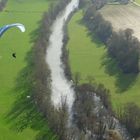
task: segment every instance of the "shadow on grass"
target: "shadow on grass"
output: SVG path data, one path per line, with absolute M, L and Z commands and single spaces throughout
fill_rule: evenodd
M 32 50 L 29 52 L 28 53 L 26 57 L 27 66 L 19 73 L 17 78 L 16 81 L 16 85 L 14 91 L 14 93 L 16 97 L 16 99 L 13 105 L 11 110 L 6 114 L 6 120 L 10 126 L 13 131 L 21 132 L 25 129 L 27 128 L 31 128 L 33 130 L 37 132 L 36 140 L 54 140 L 55 138 L 55 137 L 52 133 L 48 127 L 47 122 L 45 118 L 41 112 L 39 110 L 36 104 L 36 101 L 34 100 L 35 92 L 34 90 L 36 81 L 34 79 L 34 70 L 33 70 L 35 67 L 34 61 L 32 61 L 34 57 L 34 52 L 32 47 Z M 33 41 L 37 38 L 35 36 L 33 37 L 38 31 L 36 29 L 31 35 L 31 41 Z
M 137 78 L 137 74 L 126 74 L 121 71 L 122 70 L 118 68 L 118 65 L 116 61 L 108 55 L 106 54 L 105 54 L 102 59 L 102 66 L 106 67 L 105 68 L 105 72 L 111 76 L 114 76 L 115 78 L 115 83 L 117 88 L 116 92 L 119 93 L 121 93 L 127 90 L 132 86 L 134 85 Z
M 103 44 L 100 40 L 95 34 L 95 33 L 89 30 L 88 29 L 83 20 L 81 19 L 77 21 L 78 24 L 82 26 L 86 27 L 86 31 L 87 35 L 91 40 L 93 42 L 98 45 L 96 46 L 98 47 L 102 47 L 103 45 Z
M 105 54 L 102 59 L 102 63 L 101 65 L 105 67 L 105 72 L 111 76 L 114 76 L 116 81 L 115 82 L 117 88 L 116 92 L 119 93 L 121 93 L 127 90 L 135 83 L 137 76 L 137 74 L 125 74 L 119 69 L 117 65 L 118 65 L 116 61 L 106 54 Z M 95 34 L 95 33 L 88 29 L 87 34 L 87 36 L 91 38 L 91 41 L 95 43 L 97 47 L 102 47 L 104 46 L 102 42 L 100 40 Z M 83 26 L 86 26 L 87 27 L 82 19 L 80 20 L 78 20 L 77 23 Z
M 136 80 L 137 76 L 137 74 L 124 74 L 118 67 L 118 65 L 116 61 L 106 54 L 105 54 L 102 59 L 102 63 L 101 65 L 105 67 L 105 72 L 111 76 L 114 76 L 115 78 L 115 83 L 117 88 L 116 92 L 118 93 L 122 93 L 132 86 L 133 86 Z M 91 39 L 91 41 L 95 43 L 97 47 L 102 47 L 104 46 L 102 42 L 100 40 L 95 34 L 94 32 L 88 30 L 87 33 L 87 37 L 88 35 Z M 84 22 L 82 20 L 78 20 L 77 23 L 83 26 L 86 26 Z

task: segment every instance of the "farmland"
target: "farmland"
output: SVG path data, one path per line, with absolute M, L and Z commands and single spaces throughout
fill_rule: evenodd
M 130 28 L 134 30 L 134 36 L 136 36 L 139 40 L 140 38 L 140 21 L 139 23 L 140 19 L 140 7 L 133 4 L 130 4 L 126 5 L 107 5 L 103 7 L 100 11 L 102 15 L 103 15 L 105 19 L 111 22 L 113 27 L 115 31 L 119 31 L 117 30 L 122 29 Z

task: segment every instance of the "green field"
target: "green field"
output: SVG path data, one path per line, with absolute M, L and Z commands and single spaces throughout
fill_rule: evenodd
M 26 66 L 25 57 L 28 51 L 30 50 L 33 43 L 31 40 L 31 36 L 34 35 L 33 31 L 38 28 L 39 23 L 38 23 L 41 18 L 44 11 L 47 11 L 48 5 L 50 1 L 48 0 L 9 0 L 3 12 L 0 12 L 0 26 L 2 26 L 6 24 L 18 22 L 24 24 L 26 28 L 26 32 L 25 33 L 21 33 L 18 29 L 14 28 L 7 31 L 0 39 L 0 140 L 31 140 L 35 139 L 36 134 L 38 134 L 38 130 L 34 130 L 30 128 L 25 129 L 22 133 L 16 133 L 18 132 L 12 130 L 11 127 L 10 123 L 7 122 L 6 117 L 5 117 L 12 107 L 17 98 L 17 94 L 15 90 L 14 91 L 16 80 L 16 79 L 20 71 Z M 10 55 L 14 52 L 16 52 L 17 56 L 16 60 Z
M 140 100 L 140 92 L 139 88 L 140 82 L 140 75 L 126 75 L 122 74 L 120 70 L 117 66 L 114 60 L 110 59 L 107 55 L 105 46 L 96 38 L 91 38 L 90 34 L 85 26 L 81 23 L 82 13 L 81 11 L 78 11 L 72 18 L 68 26 L 68 30 L 70 39 L 68 43 L 69 55 L 70 63 L 72 71 L 73 74 L 77 72 L 81 72 L 81 82 L 85 82 L 87 78 L 85 77 L 90 76 L 91 76 L 95 78 L 95 82 L 104 84 L 106 88 L 110 89 L 111 95 L 111 99 L 114 109 L 123 104 L 129 102 L 134 102 L 139 105 L 140 105 L 139 98 Z
M 140 4 L 140 0 L 135 0 L 135 3 L 136 1 L 139 5 Z

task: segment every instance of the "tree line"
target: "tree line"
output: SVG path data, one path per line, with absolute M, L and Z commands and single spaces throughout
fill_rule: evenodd
M 117 2 L 121 4 L 128 4 L 129 0 L 91 0 L 91 1 L 94 5 L 96 8 L 96 9 L 100 9 L 101 8 L 106 4 L 109 2 Z M 83 1 L 84 1 L 85 0 L 83 0 Z
M 66 47 L 69 40 L 68 32 L 67 27 L 69 21 L 75 12 L 74 10 L 69 16 L 66 22 L 65 23 L 64 27 L 63 28 L 63 42 L 62 51 L 61 60 L 63 64 L 62 66 L 64 70 L 64 73 L 66 77 L 68 80 L 72 80 L 72 75 L 70 67 L 69 58 L 69 51 L 67 47 Z
M 118 65 L 122 70 L 125 73 L 138 73 L 139 71 L 139 66 L 140 44 L 139 40 L 135 37 L 133 35 L 133 30 L 131 29 L 121 30 L 117 32 L 113 31 L 113 29 L 111 23 L 105 20 L 104 20 L 103 16 L 99 13 L 94 5 L 92 5 L 85 11 L 83 19 L 84 22 L 90 31 L 91 35 L 94 37 L 95 34 L 101 41 L 105 43 L 108 51 L 109 57 L 110 55 L 113 59 L 114 57 L 118 63 Z

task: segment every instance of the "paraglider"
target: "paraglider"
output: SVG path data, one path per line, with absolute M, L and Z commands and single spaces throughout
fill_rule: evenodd
M 13 24 L 9 24 L 4 26 L 0 28 L 0 38 L 5 32 L 6 31 L 11 28 L 14 27 L 18 27 L 16 28 L 20 29 L 21 32 L 25 32 L 25 28 L 23 24 L 19 23 L 15 23 Z
M 23 24 L 19 23 L 15 23 L 13 24 L 9 24 L 4 26 L 0 28 L 0 36 L 1 38 L 3 34 L 9 29 L 13 27 L 17 27 L 21 32 L 25 32 L 25 26 Z M 16 53 L 12 53 L 12 55 L 15 59 L 16 57 Z

